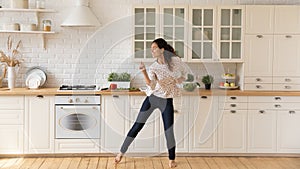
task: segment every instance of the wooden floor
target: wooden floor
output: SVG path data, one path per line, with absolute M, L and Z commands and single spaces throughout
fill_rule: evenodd
M 0 158 L 0 168 L 15 169 L 109 169 L 113 168 L 122 169 L 168 169 L 168 159 L 165 157 L 158 157 L 136 158 L 128 158 L 124 157 L 121 163 L 116 166 L 114 164 L 114 157 L 75 157 L 71 158 Z M 276 157 L 207 157 L 177 157 L 176 160 L 178 164 L 177 169 L 300 169 L 300 158 Z

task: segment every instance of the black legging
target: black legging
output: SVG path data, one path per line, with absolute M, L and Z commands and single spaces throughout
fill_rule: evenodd
M 175 158 L 175 144 L 176 146 L 173 129 L 174 118 L 174 114 L 173 99 L 171 98 L 166 98 L 168 99 L 158 97 L 153 95 L 150 96 L 147 96 L 143 103 L 139 113 L 135 122 L 132 127 L 129 131 L 126 138 L 125 139 L 121 148 L 121 153 L 125 153 L 127 150 L 129 146 L 143 127 L 145 123 L 154 110 L 157 108 L 162 112 L 162 116 L 163 120 L 165 135 L 167 142 L 167 146 L 170 160 L 174 160 Z

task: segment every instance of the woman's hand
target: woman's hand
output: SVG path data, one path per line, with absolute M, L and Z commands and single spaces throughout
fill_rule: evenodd
M 139 66 L 139 68 L 141 71 L 145 71 L 146 69 L 145 65 L 142 61 Z
M 185 82 L 185 78 L 183 77 L 178 78 L 176 79 L 176 83 L 181 84 L 184 80 Z

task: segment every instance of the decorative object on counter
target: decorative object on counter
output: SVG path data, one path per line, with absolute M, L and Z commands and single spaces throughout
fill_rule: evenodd
M 19 51 L 18 50 L 21 44 L 21 40 L 19 41 L 14 49 L 12 49 L 12 40 L 11 36 L 9 36 L 7 42 L 7 50 L 9 54 L 5 54 L 1 49 L 0 54 L 0 61 L 5 63 L 7 66 L 7 73 L 8 87 L 9 89 L 13 89 L 15 87 L 16 71 L 18 71 L 20 65 L 20 63 L 24 60 L 20 59 L 17 59 L 17 57 L 21 55 Z M 18 68 L 16 68 L 17 66 Z
M 26 87 L 28 87 L 30 89 L 37 89 L 44 85 L 47 79 L 47 75 L 45 71 L 40 67 L 36 66 L 37 67 L 33 67 L 29 69 L 26 73 L 26 82 L 25 80 Z
M 130 80 L 131 76 L 128 72 L 118 73 L 113 72 L 109 74 L 107 79 L 109 83 L 109 87 L 111 83 L 112 84 L 116 84 L 117 86 L 117 88 L 121 88 L 128 89 L 130 88 Z
M 236 86 L 235 82 L 235 78 L 236 78 L 235 74 L 229 73 L 225 73 L 222 75 L 222 79 L 225 81 L 220 82 L 219 87 L 219 88 L 224 89 L 238 89 L 239 86 Z
M 190 74 L 187 74 L 187 78 L 185 82 L 183 82 L 183 89 L 187 91 L 191 92 L 195 90 L 197 86 L 200 87 L 200 84 L 199 83 L 194 81 L 195 77 L 194 79 L 194 75 Z
M 11 0 L 10 2 L 10 6 L 11 8 L 15 8 L 28 9 L 28 0 Z
M 207 74 L 206 76 L 203 76 L 202 81 L 205 85 L 205 89 L 208 90 L 212 89 L 211 88 L 211 84 L 213 83 L 214 79 L 212 75 Z
M 2 75 L 0 77 L 0 88 L 1 88 L 3 83 L 3 79 L 4 79 L 6 75 L 7 67 L 6 65 L 2 63 L 1 65 L 2 69 Z

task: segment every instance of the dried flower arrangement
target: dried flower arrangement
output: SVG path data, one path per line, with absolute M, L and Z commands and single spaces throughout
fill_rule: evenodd
M 24 60 L 22 59 L 17 59 L 16 57 L 21 54 L 20 53 L 18 50 L 22 42 L 23 41 L 19 40 L 15 48 L 13 50 L 12 47 L 12 40 L 11 36 L 9 36 L 7 42 L 7 49 L 8 53 L 11 53 L 11 57 L 9 54 L 7 56 L 1 49 L 0 52 L 0 61 L 5 63 L 8 65 L 6 66 L 13 67 L 21 65 L 19 64 Z

